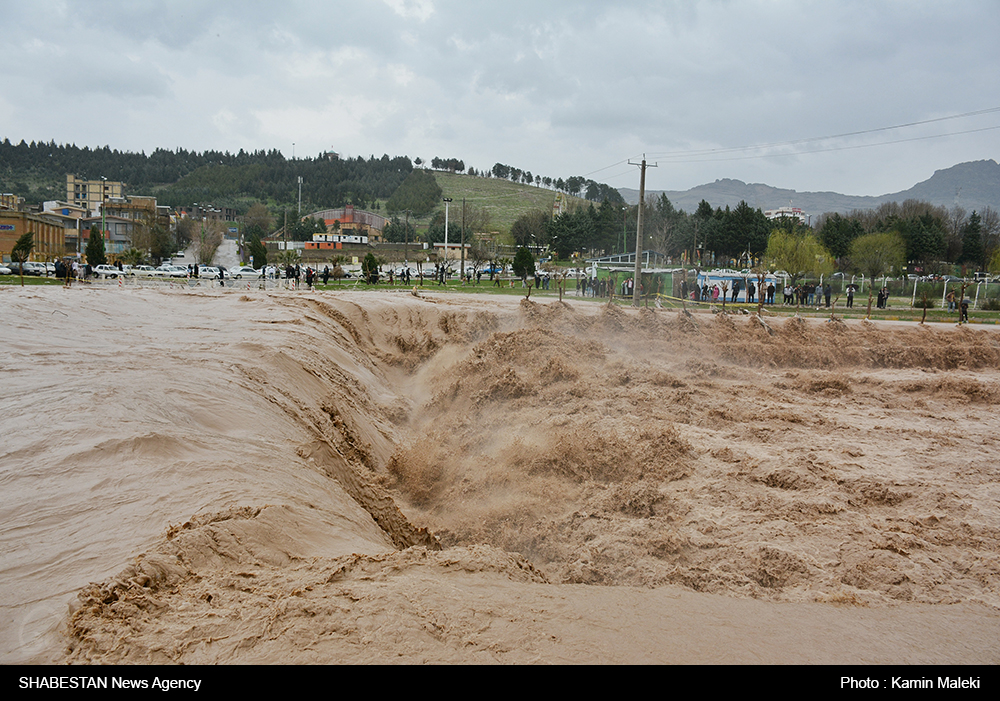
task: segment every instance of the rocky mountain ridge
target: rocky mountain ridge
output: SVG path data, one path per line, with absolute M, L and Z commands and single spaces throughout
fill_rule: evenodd
M 846 195 L 834 192 L 800 192 L 759 183 L 747 183 L 733 179 L 721 179 L 683 191 L 647 191 L 647 202 L 664 193 L 678 209 L 694 212 L 703 198 L 714 207 L 735 207 L 741 200 L 756 208 L 765 210 L 792 205 L 815 217 L 826 212 L 846 213 L 854 209 L 869 209 L 890 201 L 902 202 L 908 199 L 918 199 L 951 208 L 957 204 L 969 211 L 976 210 L 980 212 L 988 206 L 1000 211 L 1000 166 L 994 159 L 962 163 L 936 172 L 929 178 L 904 191 L 876 196 L 862 196 Z M 638 189 L 620 188 L 621 195 L 631 204 L 638 203 Z

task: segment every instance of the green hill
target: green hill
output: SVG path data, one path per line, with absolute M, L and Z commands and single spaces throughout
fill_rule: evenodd
M 449 217 L 460 223 L 462 199 L 469 205 L 483 208 L 489 213 L 491 229 L 507 233 L 519 216 L 533 209 L 539 209 L 551 214 L 558 193 L 554 190 L 521 184 L 498 178 L 488 178 L 438 171 L 432 171 L 443 192 L 443 196 L 452 198 Z M 584 200 L 562 194 L 571 209 L 589 204 Z M 438 211 L 444 211 L 443 201 L 431 217 Z

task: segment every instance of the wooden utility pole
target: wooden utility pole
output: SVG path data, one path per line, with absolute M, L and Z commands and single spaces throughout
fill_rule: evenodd
M 635 255 L 635 261 L 633 281 L 633 307 L 640 307 L 641 262 L 640 258 L 643 239 L 643 215 L 645 183 L 645 175 L 647 167 L 647 163 L 644 156 L 640 164 L 629 162 L 630 165 L 641 165 L 640 184 L 640 190 L 637 219 L 637 229 Z M 657 167 L 656 163 L 649 167 Z
M 404 226 L 404 265 L 406 265 L 408 270 L 408 219 L 410 214 L 410 210 L 405 210 L 406 216 L 406 222 Z
M 464 284 L 465 276 L 465 238 L 466 216 L 466 200 L 463 196 L 462 205 L 462 226 L 461 249 L 461 257 L 460 276 Z

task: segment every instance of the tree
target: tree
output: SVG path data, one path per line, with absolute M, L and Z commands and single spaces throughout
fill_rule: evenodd
M 549 244 L 556 252 L 560 259 L 569 259 L 574 252 L 587 250 L 591 245 L 594 239 L 594 210 L 592 206 L 585 209 L 578 209 L 571 213 L 564 213 L 552 219 L 549 223 L 547 229 Z
M 274 219 L 265 205 L 261 203 L 255 203 L 249 209 L 243 219 L 244 224 L 248 232 L 258 231 L 262 236 L 270 233 L 274 223 Z
M 391 243 L 402 243 L 406 241 L 412 242 L 415 240 L 416 230 L 412 223 L 400 221 L 399 216 L 394 216 L 388 224 L 387 224 L 382 233 L 383 241 Z
M 534 242 L 542 242 L 546 237 L 546 227 L 550 217 L 546 212 L 538 209 L 533 209 L 518 217 L 511 227 L 510 232 L 516 244 L 520 246 L 530 245 Z
M 133 247 L 120 254 L 119 258 L 124 264 L 133 266 L 142 264 L 147 258 L 147 253 L 134 247 Z
M 255 233 L 251 237 L 248 248 L 252 266 L 259 270 L 267 265 L 267 249 L 263 244 L 259 236 Z
M 95 224 L 90 230 L 89 239 L 85 251 L 87 263 L 93 267 L 107 263 L 104 240 L 102 233 Z
M 769 237 L 765 257 L 770 268 L 776 270 L 781 269 L 787 272 L 793 286 L 801 278 L 810 274 L 817 275 L 832 271 L 832 260 L 828 251 L 819 243 L 814 235 L 802 231 L 792 233 L 776 228 Z
M 1000 275 L 1000 248 L 997 248 L 994 252 L 990 260 L 988 270 L 991 274 Z
M 213 259 L 223 240 L 225 224 L 221 221 L 204 219 L 194 241 L 194 249 L 195 257 L 199 264 L 206 265 L 211 265 Z
M 979 271 L 985 262 L 984 250 L 981 235 L 981 218 L 974 210 L 962 228 L 962 251 L 958 262 L 972 265 Z
M 181 218 L 177 221 L 175 235 L 175 251 L 185 251 L 194 239 L 198 228 L 198 221 L 186 216 Z
M 489 210 L 484 207 L 469 204 L 466 208 L 464 216 L 465 222 L 465 229 L 474 234 L 483 233 L 489 231 L 491 220 L 491 216 Z
M 426 170 L 413 170 L 387 201 L 386 208 L 390 214 L 399 213 L 409 209 L 414 216 L 423 216 L 430 213 L 440 202 L 442 195 L 442 191 L 433 174 Z
M 515 276 L 522 278 L 534 275 L 535 269 L 535 263 L 534 258 L 527 248 L 522 247 L 517 250 L 513 261 L 512 268 Z
M 301 259 L 301 255 L 298 250 L 289 249 L 278 252 L 276 259 L 277 264 L 283 267 L 297 265 Z
M 469 250 L 469 255 L 468 260 L 472 267 L 472 274 L 474 278 L 478 277 L 478 272 L 490 258 L 490 254 L 488 250 L 482 243 L 477 241 L 473 243 Z
M 905 244 L 901 236 L 894 232 L 869 234 L 858 238 L 852 242 L 849 255 L 851 267 L 867 276 L 870 281 L 899 269 L 905 264 Z
M 899 231 L 904 240 L 906 247 L 906 259 L 913 262 L 926 263 L 939 259 L 940 255 L 945 251 L 945 230 L 943 220 L 934 216 L 930 212 L 899 223 Z
M 981 217 L 982 221 L 982 238 L 985 257 L 988 260 L 992 259 L 994 253 L 1000 246 L 1000 213 L 991 207 L 987 206 L 984 210 Z
M 145 213 L 134 221 L 131 236 L 131 243 L 133 248 L 142 254 L 141 259 L 137 261 L 125 261 L 134 264 L 141 263 L 148 258 L 153 258 L 157 263 L 171 256 L 174 251 L 174 242 L 167 228 L 151 213 Z
M 362 261 L 362 270 L 365 279 L 368 284 L 377 284 L 378 281 L 379 265 L 377 260 L 373 253 L 368 253 Z
M 957 205 L 949 211 L 946 223 L 946 242 L 947 248 L 946 255 L 946 259 L 950 261 L 957 261 L 961 254 L 961 250 L 964 227 L 967 221 L 966 210 Z
M 856 219 L 842 217 L 838 212 L 825 216 L 819 230 L 819 240 L 835 259 L 840 260 L 848 255 L 851 242 L 864 233 L 861 223 Z
M 21 286 L 23 286 L 23 266 L 30 256 L 35 246 L 32 232 L 28 231 L 21 235 L 17 240 L 11 252 L 11 259 L 18 264 Z

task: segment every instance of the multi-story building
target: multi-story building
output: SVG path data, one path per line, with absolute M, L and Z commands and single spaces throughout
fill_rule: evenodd
M 68 173 L 67 178 L 67 201 L 78 206 L 85 207 L 91 211 L 97 211 L 100 207 L 102 202 L 114 198 L 122 198 L 124 194 L 124 185 L 120 182 L 102 179 L 96 180 L 84 180 Z
M 352 204 L 342 208 L 325 210 L 313 213 L 307 216 L 325 221 L 329 234 L 338 234 L 342 236 L 366 236 L 372 243 L 381 241 L 382 234 L 387 222 L 386 218 L 374 213 L 355 209 Z
M 788 206 L 766 211 L 763 213 L 767 219 L 771 220 L 785 217 L 798 219 L 803 224 L 807 224 L 809 216 L 802 209 Z
M 24 208 L 24 198 L 10 193 L 0 193 L 0 209 L 19 211 Z
M 89 216 L 89 211 L 84 207 L 77 206 L 67 202 L 59 201 L 45 201 L 42 206 L 42 213 L 38 216 L 58 224 L 64 228 L 64 238 L 67 255 L 77 255 L 81 253 L 81 242 L 80 231 L 83 220 Z
M 5 262 L 9 262 L 12 250 L 18 239 L 27 231 L 33 234 L 34 249 L 30 259 L 36 261 L 51 261 L 66 255 L 65 230 L 60 223 L 39 215 L 8 210 L 0 210 L 0 257 Z
M 177 208 L 178 213 L 182 216 L 197 220 L 205 219 L 231 222 L 235 222 L 237 217 L 237 213 L 235 209 L 226 207 L 216 207 L 210 204 L 200 204 L 196 203 L 190 206 L 185 206 Z

